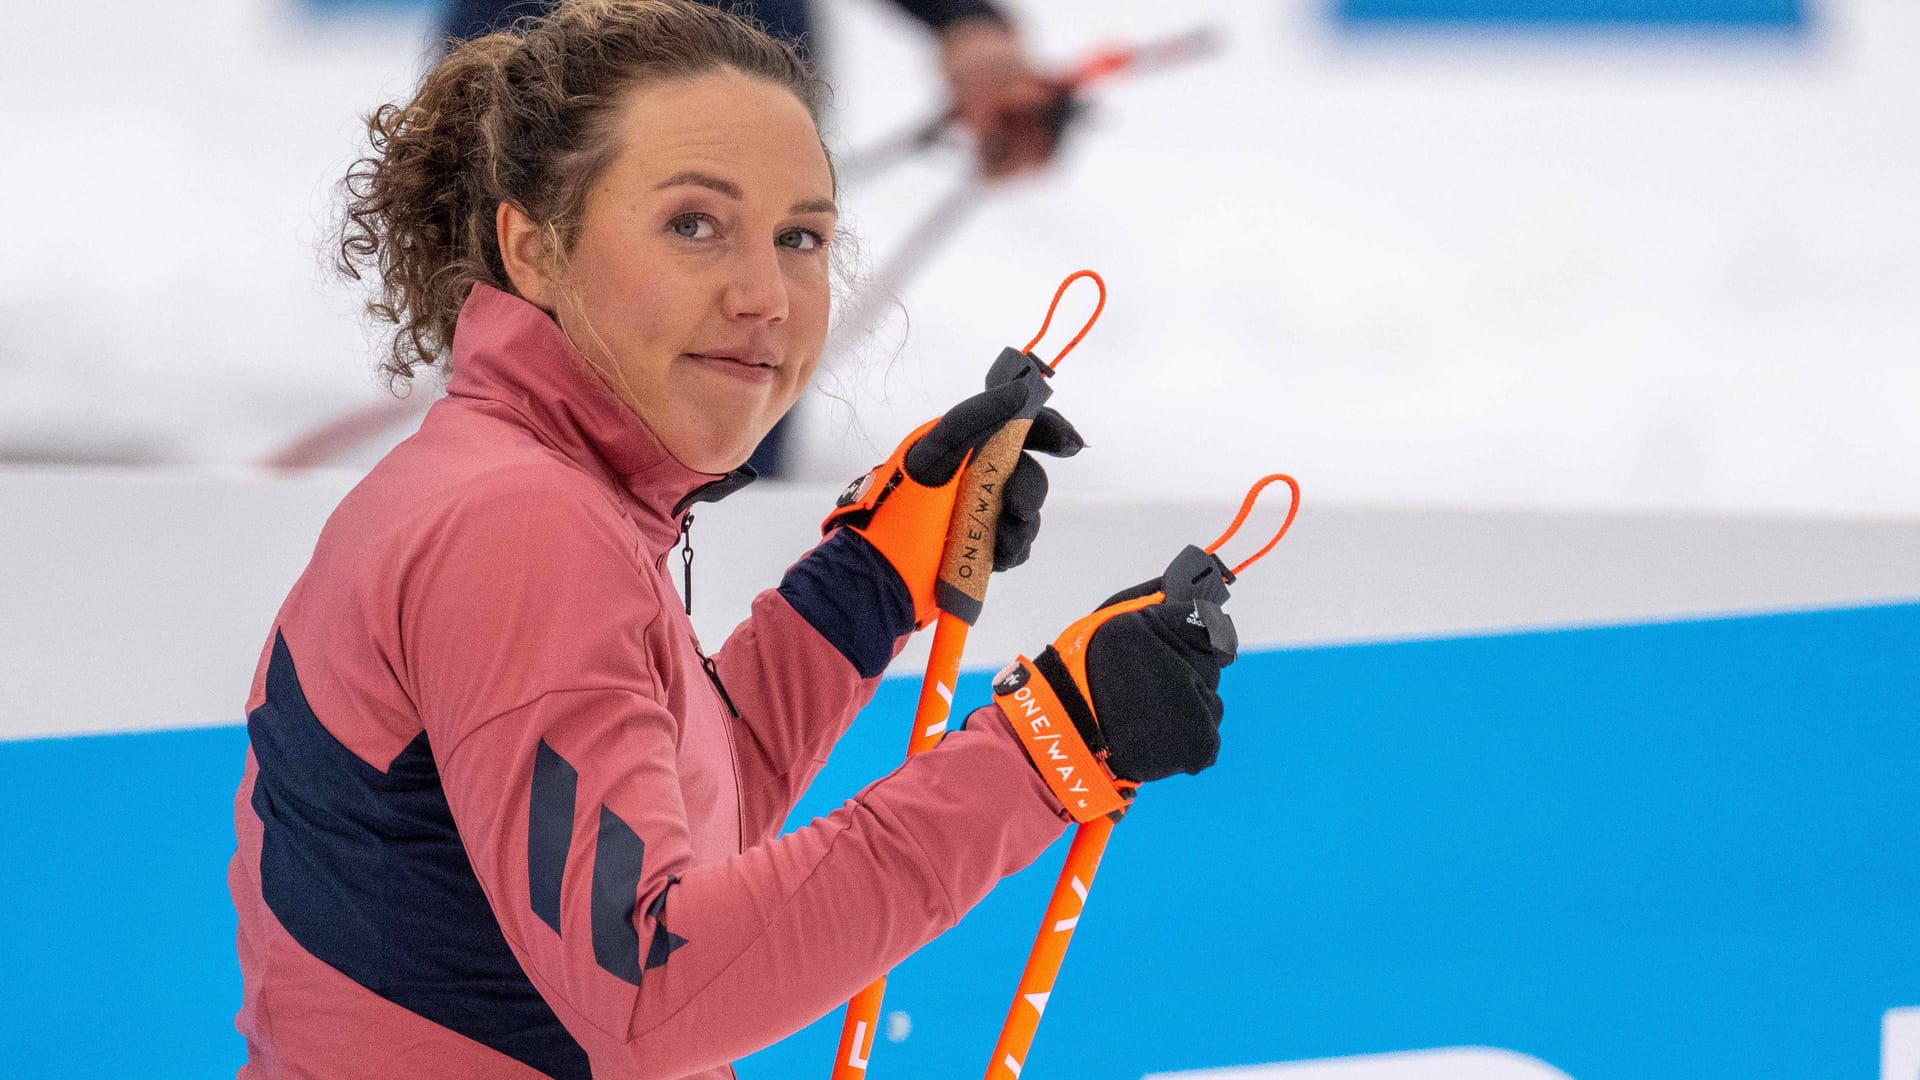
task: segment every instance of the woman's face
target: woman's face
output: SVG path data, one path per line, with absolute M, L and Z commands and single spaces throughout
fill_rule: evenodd
M 620 126 L 621 150 L 586 195 L 583 222 L 549 305 L 571 340 L 602 369 L 610 384 L 681 463 L 704 473 L 736 469 L 797 398 L 817 366 L 826 334 L 830 299 L 827 249 L 836 221 L 831 173 L 814 124 L 802 102 L 779 85 L 728 69 L 646 87 L 633 94 Z

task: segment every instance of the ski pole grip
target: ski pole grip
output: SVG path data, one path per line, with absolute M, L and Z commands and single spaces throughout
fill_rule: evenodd
M 962 476 L 935 586 L 935 601 L 938 608 L 973 626 L 981 613 L 993 564 L 997 525 L 1004 498 L 1004 483 L 1013 473 L 1032 423 L 1053 391 L 1047 380 L 1050 370 L 1033 355 L 1009 348 L 1003 350 L 989 371 L 986 383 L 989 389 L 1015 381 L 1025 381 L 1029 393 L 1020 411 L 968 460 Z

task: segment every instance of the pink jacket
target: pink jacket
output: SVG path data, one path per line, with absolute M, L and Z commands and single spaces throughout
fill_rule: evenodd
M 235 805 L 238 846 L 229 871 L 245 990 L 237 1025 L 249 1044 L 242 1078 L 725 1078 L 729 1062 L 809 1024 L 956 921 L 1002 877 L 1026 865 L 1063 831 L 1062 812 L 1000 717 L 980 717 L 823 819 L 776 839 L 781 822 L 874 687 L 903 632 L 900 585 L 859 538 L 840 532 L 799 561 L 706 664 L 665 569 L 688 501 L 738 485 L 684 468 L 597 382 L 546 314 L 510 295 L 478 285 L 460 315 L 449 396 L 340 503 L 278 616 L 248 698 L 250 750 Z

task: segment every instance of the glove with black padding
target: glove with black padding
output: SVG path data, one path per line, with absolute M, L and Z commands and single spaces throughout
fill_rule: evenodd
M 1102 816 L 1119 818 L 1137 785 L 1181 773 L 1197 773 L 1215 763 L 1224 708 L 1218 689 L 1221 671 L 1237 657 L 1237 632 L 1223 608 L 1232 574 L 1218 558 L 1190 545 L 1175 559 L 1163 577 L 1117 594 L 1090 615 L 1074 623 L 1035 659 L 1021 658 L 995 678 L 993 694 L 1035 764 L 1072 817 L 1083 822 Z
M 930 624 L 937 616 L 936 584 L 964 470 L 993 437 L 1015 420 L 1031 420 L 1016 462 L 998 487 L 1002 502 L 993 525 L 992 570 L 1015 568 L 1027 559 L 1040 527 L 1040 512 L 1048 491 L 1048 479 L 1034 452 L 1062 458 L 1076 455 L 1086 444 L 1075 428 L 1059 412 L 1043 404 L 1049 392 L 1039 360 L 1009 348 L 989 370 L 987 388 L 911 433 L 885 462 L 849 484 L 823 523 L 823 533 L 843 526 L 865 538 L 890 564 L 912 595 L 916 629 Z

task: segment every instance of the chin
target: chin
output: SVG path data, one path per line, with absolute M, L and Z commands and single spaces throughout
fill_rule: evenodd
M 744 465 L 766 435 L 793 406 L 793 400 L 782 401 L 763 399 L 743 401 L 738 395 L 688 396 L 675 401 L 664 422 L 654 429 L 673 456 L 689 468 L 709 474 L 724 474 Z M 791 396 L 797 398 L 797 387 Z
M 746 462 L 764 435 L 764 431 L 743 440 L 738 433 L 728 436 L 717 433 L 703 433 L 673 440 L 666 447 L 682 464 L 696 471 L 711 474 L 724 474 L 737 469 Z

